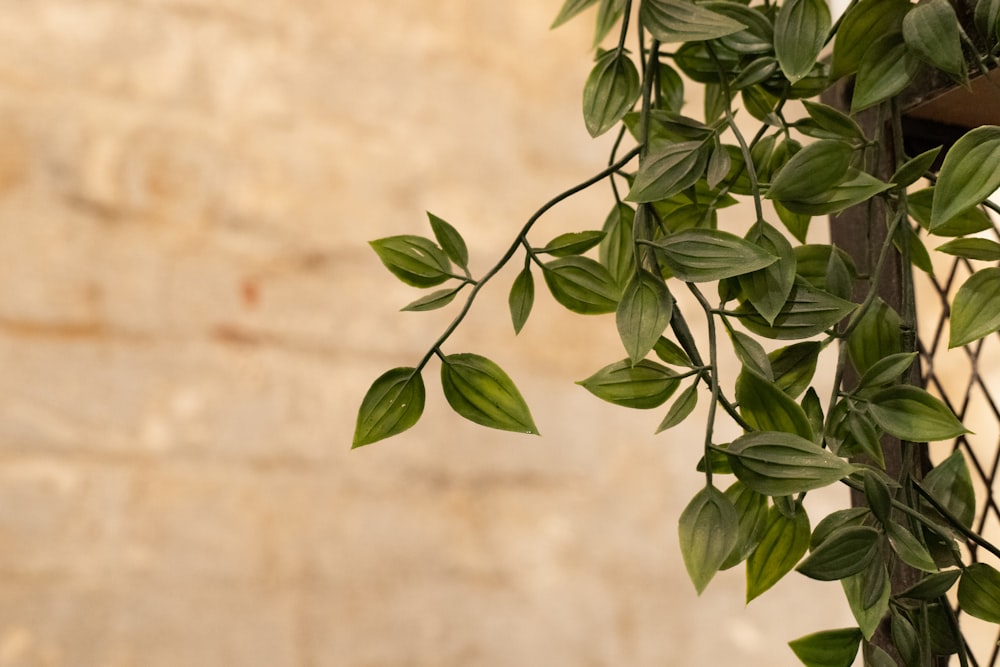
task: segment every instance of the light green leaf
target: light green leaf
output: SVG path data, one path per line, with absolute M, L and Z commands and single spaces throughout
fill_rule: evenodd
M 840 580 L 850 608 L 865 638 L 870 641 L 882 619 L 888 613 L 891 590 L 890 580 L 880 559 L 873 559 L 866 570 Z
M 946 0 L 927 0 L 914 6 L 905 16 L 902 25 L 903 36 L 907 47 L 923 60 L 932 66 L 953 75 L 960 81 L 968 80 L 964 55 L 962 51 L 959 21 L 951 4 Z
M 860 380 L 858 386 L 859 390 L 876 388 L 895 383 L 899 381 L 902 374 L 910 367 L 917 356 L 916 352 L 910 353 L 894 353 L 879 359 L 870 365 Z
M 917 583 L 900 593 L 899 597 L 925 601 L 933 601 L 946 594 L 958 579 L 962 570 L 955 569 L 941 572 L 924 577 Z
M 712 486 L 706 486 L 696 494 L 681 514 L 679 522 L 679 544 L 687 572 L 699 595 L 705 588 L 736 544 L 738 533 L 738 518 L 736 510 L 727 496 Z
M 958 587 L 958 602 L 963 612 L 980 619 L 993 623 L 1000 623 L 1000 573 L 991 566 L 985 563 L 975 563 L 970 565 L 963 571 Z
M 869 412 L 876 423 L 888 433 L 900 439 L 915 442 L 926 442 L 950 439 L 968 432 L 952 412 L 939 400 L 921 388 L 909 385 L 898 385 L 881 390 L 870 397 Z
M 969 235 L 990 229 L 994 226 L 988 215 L 977 205 L 973 205 L 945 220 L 935 227 L 933 234 L 942 237 L 955 237 Z M 935 187 L 929 187 L 909 194 L 907 200 L 909 214 L 924 229 L 929 230 L 932 210 L 932 205 Z
M 738 312 L 742 314 L 739 321 L 750 331 L 764 337 L 778 339 L 804 339 L 823 332 L 839 322 L 856 308 L 856 304 L 844 300 L 811 286 L 803 280 L 797 279 L 786 303 L 775 319 L 773 325 L 768 324 L 747 302 L 741 305 Z
M 890 182 L 898 186 L 905 187 L 910 185 L 926 175 L 931 168 L 941 151 L 941 147 L 937 147 L 924 152 L 917 156 L 908 160 L 897 168 L 890 180 Z
M 715 39 L 744 30 L 747 26 L 740 22 L 696 4 L 682 0 L 643 0 L 640 9 L 640 23 L 661 43 L 691 42 Z
M 811 143 L 791 157 L 789 161 L 775 176 L 766 195 L 768 198 L 780 200 L 804 200 L 821 195 L 843 180 L 847 172 L 855 148 L 842 140 L 828 139 Z
M 811 424 L 802 408 L 776 384 L 768 381 L 754 373 L 745 370 L 737 377 L 735 393 L 741 416 L 753 428 L 760 431 L 780 431 L 796 434 L 812 442 L 814 435 Z
M 977 238 L 960 238 L 945 243 L 937 248 L 938 251 L 960 257 L 983 261 L 1000 261 L 1000 243 L 989 239 Z
M 789 642 L 789 646 L 795 654 L 806 667 L 850 667 L 854 662 L 862 637 L 861 631 L 857 628 L 843 628 L 845 629 L 827 630 L 811 634 Z
M 722 570 L 730 568 L 747 559 L 758 546 L 766 528 L 768 516 L 768 506 L 767 497 L 751 489 L 741 482 L 736 480 L 725 492 L 736 510 L 739 521 L 738 535 L 736 544 L 721 566 Z
M 939 569 L 926 546 L 919 541 L 915 535 L 902 525 L 895 522 L 889 521 L 884 523 L 890 544 L 901 560 L 914 568 L 931 573 L 936 573 Z
M 971 207 L 979 204 L 1000 188 L 1000 126 L 985 125 L 974 129 L 966 133 L 953 145 L 944 158 L 935 189 L 929 228 L 932 233 L 954 216 Z
M 578 383 L 599 398 L 620 406 L 641 409 L 650 409 L 662 405 L 676 390 L 680 383 L 675 372 L 668 368 L 650 360 L 642 360 L 633 365 L 628 359 L 606 366 L 588 378 Z
M 534 250 L 538 253 L 549 254 L 555 257 L 563 257 L 581 254 L 598 245 L 606 235 L 604 231 L 586 231 L 569 233 L 558 235 L 542 248 Z
M 991 267 L 985 269 L 981 269 L 970 276 L 957 292 L 953 301 L 950 325 L 949 349 L 965 345 L 1000 330 L 1000 267 Z
M 443 250 L 454 263 L 463 269 L 467 269 L 469 258 L 467 246 L 461 235 L 450 223 L 427 211 L 428 217 L 435 237 Z
M 844 139 L 853 143 L 865 141 L 865 136 L 862 129 L 855 120 L 843 112 L 828 105 L 803 99 L 802 103 L 817 129 L 824 131 L 825 135 L 812 135 L 827 139 Z
M 747 236 L 747 240 L 779 259 L 765 268 L 739 276 L 740 286 L 755 309 L 769 324 L 773 324 L 786 302 L 794 284 L 796 272 L 796 259 L 792 246 L 782 233 L 768 223 L 753 225 Z
M 457 287 L 453 288 L 438 290 L 430 294 L 416 300 L 403 307 L 401 311 L 420 312 L 434 310 L 448 305 L 465 285 L 465 282 Z
M 685 190 L 699 180 L 705 171 L 710 154 L 704 141 L 686 141 L 667 145 L 641 158 L 639 168 L 627 198 L 631 202 L 650 202 L 666 199 Z
M 384 265 L 398 278 L 406 284 L 417 287 L 431 287 L 439 284 L 451 277 L 451 266 L 447 254 L 432 241 L 423 237 L 411 235 L 400 235 L 375 240 L 370 243 Z
M 900 317 L 893 308 L 877 297 L 875 301 L 862 316 L 860 321 L 848 337 L 848 350 L 850 358 L 858 372 L 864 374 L 878 361 L 892 355 L 902 353 L 901 322 Z
M 553 29 L 568 21 L 587 8 L 597 2 L 597 0 L 566 0 L 550 28 Z
M 788 0 L 780 6 L 775 23 L 774 34 L 776 56 L 786 77 L 793 84 L 808 74 L 815 64 L 824 45 L 832 23 L 829 7 L 824 0 Z
M 641 84 L 638 71 L 629 56 L 623 52 L 613 50 L 604 55 L 593 68 L 585 84 L 583 94 L 583 111 L 586 127 L 592 137 L 599 136 L 617 124 L 632 107 L 641 93 Z
M 911 54 L 901 36 L 896 34 L 887 34 L 878 38 L 866 50 L 859 66 L 851 103 L 851 112 L 855 113 L 897 95 L 911 83 L 917 71 L 919 61 Z
M 425 390 L 421 375 L 415 368 L 403 367 L 390 370 L 376 379 L 366 394 L 358 413 L 353 440 L 352 449 L 398 434 L 412 427 L 419 419 L 423 412 L 425 400 Z
M 673 299 L 663 280 L 654 276 L 647 271 L 641 270 L 625 288 L 616 312 L 616 322 L 619 334 L 632 363 L 637 363 L 653 348 L 670 322 L 673 308 Z
M 862 0 L 844 14 L 834 43 L 833 62 L 831 77 L 836 79 L 857 71 L 867 50 L 878 37 L 901 32 L 903 18 L 912 6 L 909 0 Z
M 557 259 L 543 265 L 543 277 L 553 296 L 558 302 L 569 310 L 581 314 L 597 314 L 615 312 L 620 294 L 620 289 L 606 268 L 594 260 L 576 255 Z
M 508 298 L 508 303 L 515 335 L 521 331 L 529 316 L 534 302 L 534 279 L 529 266 L 526 265 L 514 280 Z
M 444 356 L 441 367 L 441 381 L 443 390 L 448 403 L 458 414 L 475 423 L 492 428 L 522 433 L 534 434 L 538 433 L 527 404 L 509 376 L 491 360 L 476 354 L 463 353 Z
M 846 527 L 863 525 L 872 514 L 867 507 L 853 507 L 848 509 L 836 510 L 820 520 L 813 531 L 810 543 L 810 548 L 815 549 L 834 533 Z
M 856 574 L 864 569 L 877 553 L 880 534 L 876 529 L 868 526 L 849 526 L 840 529 L 831 534 L 820 544 L 796 568 L 797 572 L 816 580 L 829 581 L 838 580 Z
M 800 503 L 796 503 L 796 512 L 793 518 L 787 517 L 775 507 L 770 510 L 760 543 L 748 559 L 746 568 L 747 586 L 746 602 L 748 603 L 769 589 L 794 567 L 805 553 L 809 543 L 810 528 L 808 516 Z
M 666 415 L 655 431 L 658 434 L 682 423 L 691 413 L 697 405 L 697 382 L 685 389 L 672 404 Z
M 921 485 L 936 501 L 961 521 L 964 526 L 971 528 L 975 517 L 976 504 L 974 486 L 964 457 L 959 450 L 955 450 L 949 457 L 934 467 L 925 477 Z
M 837 213 L 850 207 L 859 204 L 892 187 L 889 183 L 885 183 L 863 171 L 850 167 L 847 171 L 844 179 L 821 194 L 805 199 L 797 200 L 787 199 L 780 201 L 789 211 L 812 216 L 828 215 Z
M 839 480 L 855 471 L 855 466 L 811 441 L 792 433 L 778 432 L 752 432 L 734 440 L 724 452 L 729 456 L 735 475 L 746 485 L 762 494 L 774 496 L 791 495 L 823 487 Z
M 653 244 L 662 252 L 666 264 L 678 279 L 688 282 L 702 282 L 724 279 L 764 268 L 778 261 L 778 257 L 769 253 L 759 246 L 730 233 L 717 230 L 701 229 L 690 229 L 666 236 Z
M 629 281 L 635 270 L 635 257 L 633 237 L 634 221 L 636 213 L 631 207 L 623 203 L 615 206 L 607 217 L 603 229 L 605 235 L 600 243 L 599 250 L 600 262 L 607 268 L 615 283 L 622 286 Z

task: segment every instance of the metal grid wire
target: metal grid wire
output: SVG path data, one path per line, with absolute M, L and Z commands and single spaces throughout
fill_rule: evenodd
M 949 302 L 975 268 L 968 260 L 934 253 L 934 276 L 919 272 L 915 278 L 918 306 L 918 332 L 923 381 L 928 390 L 939 395 L 973 433 L 964 435 L 949 443 L 930 443 L 930 455 L 933 462 L 938 463 L 957 449 L 961 450 L 967 462 L 976 489 L 977 507 L 973 530 L 996 544 L 1000 539 L 1000 508 L 997 497 L 1000 492 L 1000 335 L 994 334 L 962 348 L 948 350 L 949 320 Z M 1000 627 L 966 615 L 960 615 L 962 630 L 969 649 L 969 664 L 979 667 L 1000 667 Z M 981 550 L 973 543 L 964 546 L 971 561 L 977 561 Z

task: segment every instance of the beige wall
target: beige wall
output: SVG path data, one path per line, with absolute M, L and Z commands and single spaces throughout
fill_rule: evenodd
M 415 363 L 452 315 L 397 313 L 417 293 L 391 279 L 364 242 L 384 235 L 429 232 L 423 212 L 429 208 L 467 233 L 477 274 L 485 270 L 524 219 L 549 196 L 602 168 L 608 142 L 588 139 L 577 111 L 588 59 L 589 21 L 547 31 L 559 0 L 436 2 L 413 0 L 0 0 L 0 666 L 347 667 L 795 665 L 783 642 L 811 631 L 850 624 L 836 588 L 794 577 L 745 610 L 740 571 L 726 572 L 696 601 L 676 550 L 676 516 L 697 488 L 698 429 L 652 438 L 662 414 L 630 412 L 602 404 L 572 383 L 621 356 L 610 317 L 581 323 L 541 294 L 536 314 L 516 341 L 506 318 L 506 271 L 447 350 L 484 352 L 506 368 L 532 404 L 542 439 L 482 430 L 449 413 L 432 372 L 424 421 L 402 437 L 350 453 L 355 411 L 368 384 L 386 368 Z M 600 226 L 610 199 L 603 189 L 559 208 L 543 225 L 537 238 Z

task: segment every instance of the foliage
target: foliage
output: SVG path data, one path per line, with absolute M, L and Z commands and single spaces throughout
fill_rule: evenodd
M 890 477 L 884 470 L 884 442 L 894 437 L 906 447 L 958 437 L 967 430 L 944 403 L 914 382 L 913 303 L 896 310 L 876 296 L 887 258 L 899 254 L 907 281 L 913 266 L 929 270 L 922 236 L 949 238 L 938 250 L 976 261 L 1000 261 L 1000 244 L 972 236 L 993 224 L 979 208 L 1000 185 L 1000 126 L 972 129 L 948 150 L 937 173 L 931 172 L 941 149 L 914 156 L 903 154 L 898 96 L 925 69 L 939 69 L 960 84 L 995 56 L 1000 28 L 1000 1 L 979 0 L 973 13 L 977 40 L 992 45 L 985 54 L 976 50 L 948 0 L 855 0 L 835 25 L 824 0 L 787 0 L 756 5 L 734 0 L 565 0 L 555 26 L 598 4 L 596 44 L 619 27 L 618 44 L 597 54 L 583 91 L 584 126 L 593 137 L 618 129 L 608 168 L 548 202 L 526 223 L 498 262 L 477 280 L 472 278 L 465 241 L 452 224 L 430 214 L 433 238 L 407 235 L 378 239 L 371 245 L 390 272 L 409 286 L 438 289 L 403 308 L 420 311 L 445 307 L 469 287 L 459 314 L 416 366 L 392 369 L 376 380 L 360 405 L 354 447 L 398 434 L 417 423 L 424 406 L 423 370 L 437 356 L 445 399 L 458 414 L 484 426 L 536 434 L 530 410 L 509 375 L 483 355 L 442 351 L 482 288 L 520 252 L 525 260 L 508 293 L 515 334 L 530 320 L 539 275 L 557 303 L 580 315 L 614 314 L 624 354 L 579 383 L 598 398 L 626 407 L 655 410 L 673 399 L 657 432 L 690 418 L 701 390 L 710 396 L 700 472 L 705 483 L 680 516 L 680 544 L 688 572 L 699 594 L 719 570 L 746 562 L 748 602 L 793 570 L 812 579 L 840 582 L 858 627 L 821 631 L 791 642 L 792 651 L 808 666 L 849 666 L 862 646 L 866 664 L 928 665 L 932 654 L 965 653 L 947 595 L 952 591 L 965 614 L 1000 623 L 1000 572 L 987 562 L 965 563 L 956 542 L 970 538 L 997 557 L 1000 551 L 970 530 L 976 501 L 964 458 L 956 452 L 926 476 Z M 950 347 L 962 346 L 1000 330 L 1000 267 L 979 267 L 951 300 Z M 805 243 L 812 218 L 868 205 L 872 224 L 884 226 L 886 240 L 866 276 L 835 246 Z M 560 235 L 539 246 L 528 239 L 540 217 L 559 202 L 599 182 L 610 185 L 611 209 L 601 228 Z M 864 495 L 868 506 L 841 510 L 811 522 L 803 502 L 808 492 L 839 482 Z M 672 290 L 690 290 L 708 324 L 707 341 L 695 341 Z M 850 115 L 816 100 L 823 90 L 843 77 L 854 77 Z M 742 201 L 753 207 L 755 221 L 746 233 L 723 229 L 724 209 Z M 743 365 L 737 378 L 722 378 L 717 352 L 729 345 Z M 837 372 L 832 387 L 817 386 L 812 378 L 820 356 L 832 357 Z M 683 107 L 685 79 L 703 87 L 706 105 L 699 113 Z M 715 441 L 719 419 L 734 421 L 744 433 L 729 443 Z M 911 567 L 917 583 L 902 592 L 891 589 L 892 571 Z M 876 113 L 875 132 L 867 135 L 852 113 Z M 899 166 L 891 177 L 880 177 L 875 167 L 886 154 Z M 751 136 L 735 121 L 738 109 L 759 125 Z M 880 625 L 891 639 L 872 642 Z M 625 47 L 634 29 L 635 53 Z M 721 490 L 724 474 L 736 477 Z

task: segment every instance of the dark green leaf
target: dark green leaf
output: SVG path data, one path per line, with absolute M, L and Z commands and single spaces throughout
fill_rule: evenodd
M 555 257 L 563 257 L 581 254 L 598 245 L 605 238 L 605 231 L 586 231 L 561 234 L 553 239 L 541 249 L 535 249 L 535 252 L 549 254 Z
M 710 154 L 703 141 L 685 141 L 668 145 L 643 157 L 627 199 L 634 202 L 650 202 L 668 198 L 684 190 L 694 184 L 704 174 Z
M 794 83 L 808 74 L 813 67 L 824 45 L 832 23 L 829 7 L 824 0 L 788 0 L 780 6 L 774 27 L 775 51 L 781 68 L 790 82 Z
M 454 263 L 463 269 L 467 269 L 469 260 L 468 251 L 465 241 L 456 229 L 446 221 L 427 211 L 428 217 L 435 237 L 443 250 Z
M 797 240 L 801 243 L 805 243 L 808 232 L 809 226 L 812 216 L 806 214 L 794 213 L 786 208 L 778 201 L 773 201 L 772 204 L 779 218 L 784 226 L 793 236 Z
M 753 432 L 736 439 L 724 452 L 730 457 L 734 472 L 743 483 L 762 494 L 775 496 L 795 494 L 826 486 L 843 478 L 856 470 L 854 466 L 811 441 L 791 433 L 777 432 Z
M 690 229 L 670 235 L 656 242 L 656 247 L 663 252 L 664 260 L 676 277 L 687 282 L 701 282 L 718 280 L 743 274 L 763 268 L 778 261 L 778 257 L 767 252 L 759 246 L 730 233 L 717 230 L 699 229 Z
M 900 385 L 883 389 L 870 397 L 869 412 L 876 423 L 888 433 L 900 439 L 915 442 L 926 442 L 950 439 L 968 432 L 952 412 L 938 399 L 919 387 L 907 385 Z
M 880 559 L 873 559 L 866 570 L 841 580 L 842 586 L 850 608 L 865 638 L 870 640 L 881 621 L 888 611 L 891 592 L 890 580 Z
M 919 62 L 911 54 L 901 36 L 896 34 L 887 34 L 878 38 L 866 50 L 859 66 L 851 104 L 851 112 L 855 113 L 896 95 L 906 88 L 913 79 L 917 71 Z
M 727 496 L 712 486 L 707 486 L 697 493 L 681 514 L 679 522 L 679 540 L 682 556 L 689 576 L 699 595 L 719 569 L 722 563 L 736 545 L 738 530 L 738 518 L 736 510 Z
M 1000 267 L 990 267 L 977 271 L 969 277 L 956 294 L 953 302 L 950 324 L 949 349 L 965 345 L 1000 330 Z
M 822 436 L 824 421 L 823 409 L 818 395 L 814 387 L 809 387 L 807 390 L 800 403 L 812 426 L 814 432 L 818 436 Z
M 933 232 L 935 236 L 948 237 L 955 237 L 978 233 L 992 228 L 993 224 L 988 215 L 977 205 L 973 205 L 936 226 Z M 925 229 L 929 230 L 932 210 L 932 204 L 935 188 L 930 187 L 909 194 L 907 200 L 909 215 Z
M 900 32 L 903 19 L 912 6 L 909 0 L 862 0 L 847 11 L 841 21 L 834 46 L 832 75 L 834 79 L 856 72 L 867 50 L 876 39 L 882 36 Z
M 741 305 L 739 311 L 744 314 L 740 319 L 741 323 L 752 332 L 768 338 L 781 339 L 803 339 L 821 333 L 838 323 L 854 309 L 856 305 L 813 287 L 803 281 L 797 279 L 786 303 L 771 326 L 748 304 Z
M 918 353 L 898 353 L 889 355 L 872 363 L 868 368 L 859 382 L 859 390 L 880 387 L 898 382 L 902 374 L 912 365 Z
M 854 507 L 847 509 L 834 511 L 822 519 L 815 528 L 811 537 L 810 548 L 814 550 L 828 538 L 836 532 L 846 527 L 852 527 L 861 526 L 870 516 L 870 510 L 865 507 Z
M 657 434 L 674 427 L 683 422 L 691 413 L 697 405 L 697 383 L 694 383 L 679 394 L 655 432 Z
M 598 8 L 593 46 L 596 48 L 621 19 L 625 5 L 625 0 L 601 0 L 600 4 Z
M 566 0 L 550 28 L 553 29 L 568 21 L 587 8 L 597 2 L 597 0 Z
M 978 0 L 975 5 L 974 13 L 973 17 L 975 26 L 982 37 L 991 45 L 995 45 L 1000 34 L 1000 0 Z
M 921 178 L 923 178 L 931 168 L 941 150 L 941 146 L 924 152 L 917 156 L 907 161 L 902 165 L 898 167 L 890 180 L 890 182 L 898 186 L 905 187 L 911 185 Z
M 357 418 L 352 447 L 356 448 L 400 433 L 412 427 L 419 419 L 423 411 L 425 400 L 425 390 L 421 375 L 415 368 L 402 367 L 390 370 L 375 380 L 363 399 Z
M 634 365 L 627 359 L 607 366 L 588 378 L 578 383 L 596 396 L 606 401 L 625 407 L 641 409 L 650 409 L 662 405 L 675 391 L 680 384 L 675 371 L 649 360 L 642 360 Z
M 684 83 L 679 74 L 671 67 L 668 64 L 660 62 L 659 67 L 660 109 L 679 113 L 684 103 Z
M 886 482 L 877 474 L 870 470 L 866 470 L 863 475 L 864 491 L 867 502 L 877 520 L 885 526 L 891 522 L 892 504 L 892 495 Z
M 989 239 L 977 238 L 963 238 L 952 240 L 938 247 L 937 251 L 974 260 L 989 261 L 1000 261 L 1000 243 Z
M 738 2 L 726 1 L 711 1 L 699 3 L 704 7 L 733 19 L 747 26 L 746 29 L 723 36 L 719 40 L 724 47 L 736 53 L 764 54 L 773 50 L 773 29 L 770 18 L 758 7 L 752 8 Z
M 848 337 L 848 349 L 851 360 L 858 372 L 863 374 L 879 360 L 902 352 L 901 321 L 895 310 L 880 298 L 876 300 L 862 316 L 860 321 Z
M 975 563 L 968 566 L 962 574 L 958 587 L 958 601 L 962 611 L 974 617 L 993 623 L 1000 623 L 1000 573 L 991 566 L 985 563 Z
M 987 125 L 973 129 L 962 136 L 950 149 L 945 156 L 935 188 L 929 228 L 932 233 L 954 216 L 982 202 L 1000 187 L 1000 127 Z
M 708 163 L 706 175 L 708 186 L 713 189 L 727 177 L 731 167 L 731 160 L 728 152 L 724 145 L 716 143 L 713 149 Z
M 691 360 L 681 347 L 672 341 L 662 336 L 658 340 L 653 349 L 656 354 L 663 362 L 671 365 L 687 367 L 689 368 L 693 366 Z
M 868 526 L 848 526 L 840 529 L 832 534 L 810 553 L 796 568 L 798 572 L 813 579 L 825 581 L 838 580 L 856 574 L 865 568 L 876 554 L 880 535 L 878 531 Z
M 773 381 L 774 375 L 769 356 L 763 346 L 752 337 L 739 331 L 733 330 L 730 333 L 734 351 L 744 368 L 758 375 L 768 381 Z
M 955 76 L 960 81 L 968 80 L 964 56 L 962 51 L 959 22 L 954 10 L 947 0 L 927 0 L 914 6 L 905 16 L 902 25 L 903 36 L 907 47 L 919 57 L 930 65 Z
M 583 111 L 586 127 L 592 137 L 597 137 L 616 125 L 632 107 L 640 95 L 641 85 L 639 74 L 634 64 L 627 54 L 615 50 L 609 52 L 596 63 L 585 84 L 583 95 Z
M 914 568 L 931 573 L 936 573 L 939 569 L 926 546 L 921 543 L 917 537 L 904 526 L 895 522 L 889 521 L 884 523 L 890 544 L 901 560 Z
M 863 635 L 857 627 L 840 629 L 823 631 L 811 634 L 789 642 L 789 646 L 806 667 L 849 667 L 853 664 Z
M 850 257 L 841 249 L 834 246 L 823 244 L 807 244 L 794 247 L 798 275 L 814 287 L 832 293 L 837 286 L 828 285 L 830 266 L 838 261 L 845 266 L 850 280 L 857 279 L 857 271 Z M 837 260 L 832 259 L 833 254 L 837 256 Z M 841 295 L 834 294 L 840 298 L 845 298 Z
M 962 570 L 954 569 L 926 576 L 917 583 L 900 593 L 900 597 L 924 601 L 936 600 L 947 593 L 958 579 Z
M 826 135 L 819 138 L 832 139 L 839 138 L 854 142 L 865 141 L 865 136 L 861 128 L 854 119 L 837 109 L 825 104 L 807 100 L 801 101 L 816 127 L 825 131 Z
M 724 570 L 734 566 L 748 558 L 759 544 L 767 524 L 768 512 L 767 497 L 752 490 L 741 482 L 736 481 L 725 492 L 736 510 L 739 522 L 737 542 L 733 549 L 719 568 Z
M 597 314 L 615 312 L 620 294 L 620 290 L 608 270 L 596 261 L 586 257 L 575 256 L 556 259 L 544 265 L 543 277 L 553 296 L 559 303 L 571 311 L 581 314 Z
M 797 503 L 797 511 L 794 518 L 788 518 L 775 507 L 770 510 L 765 528 L 758 546 L 748 558 L 746 571 L 747 581 L 747 592 L 746 599 L 748 603 L 769 589 L 790 571 L 805 553 L 808 547 L 810 530 L 809 520 L 804 508 Z
M 663 280 L 642 269 L 625 288 L 616 311 L 616 322 L 619 334 L 632 363 L 636 363 L 652 349 L 670 322 L 673 306 L 673 299 Z
M 450 261 L 444 251 L 431 240 L 419 236 L 409 235 L 400 235 L 375 240 L 370 243 L 384 265 L 398 278 L 406 284 L 417 287 L 431 287 L 446 281 L 451 275 Z
M 693 3 L 682 0 L 643 0 L 640 9 L 640 20 L 643 26 L 658 40 L 663 43 L 684 42 L 691 42 L 714 39 L 744 30 L 747 26 L 742 23 Z
M 790 434 L 794 433 L 810 441 L 814 439 L 812 426 L 803 409 L 775 383 L 768 381 L 754 373 L 744 370 L 737 378 L 735 392 L 741 415 L 752 428 L 761 431 L 782 431 Z
M 530 434 L 538 433 L 527 405 L 511 379 L 497 364 L 482 356 L 469 353 L 446 355 L 441 364 L 441 381 L 444 394 L 449 404 L 458 414 L 475 423 L 492 428 Z
M 841 140 L 829 139 L 814 142 L 795 154 L 777 174 L 773 180 L 766 196 L 772 199 L 785 200 L 805 200 L 822 195 L 844 179 L 854 152 L 853 146 Z
M 936 501 L 961 521 L 964 526 L 971 528 L 975 517 L 975 493 L 971 477 L 965 459 L 960 451 L 956 450 L 946 459 L 934 467 L 924 478 L 922 486 Z
M 866 667 L 898 667 L 896 661 L 889 653 L 879 646 L 874 644 L 866 644 L 865 648 L 863 652 L 864 656 L 864 663 Z
M 455 297 L 465 284 L 453 288 L 438 290 L 430 294 L 416 300 L 403 307 L 402 311 L 420 312 L 434 310 L 448 305 Z
M 521 331 L 529 316 L 534 302 L 534 279 L 529 266 L 526 265 L 514 280 L 508 298 L 508 303 L 515 335 Z
M 793 248 L 784 235 L 771 225 L 765 223 L 754 225 L 746 239 L 779 259 L 765 268 L 739 276 L 739 283 L 754 308 L 768 323 L 772 324 L 785 304 L 794 284 L 796 272 L 796 261 Z
M 811 198 L 798 200 L 787 199 L 780 201 L 788 210 L 797 213 L 815 216 L 834 214 L 861 203 L 890 188 L 890 184 L 881 181 L 867 173 L 850 166 L 847 171 L 844 179 L 828 190 Z
M 633 238 L 635 211 L 626 204 L 619 204 L 609 213 L 603 228 L 605 234 L 600 243 L 599 252 L 600 261 L 608 270 L 616 284 L 624 286 L 635 272 L 635 256 Z

